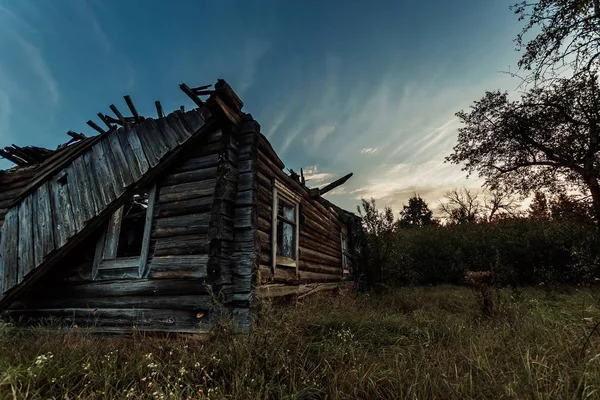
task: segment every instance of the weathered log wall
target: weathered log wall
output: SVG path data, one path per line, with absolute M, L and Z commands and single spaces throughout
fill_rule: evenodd
M 282 170 L 284 166 L 264 136 L 258 134 L 257 141 L 257 173 L 256 180 L 258 184 L 257 230 L 260 252 L 259 283 L 263 284 L 287 282 L 293 284 L 315 282 L 334 282 L 343 280 L 341 240 L 341 229 L 344 223 L 339 217 L 335 211 L 327 209 L 317 201 L 312 199 L 304 187 L 289 176 Z M 300 206 L 299 262 L 296 275 L 296 268 L 283 265 L 279 265 L 272 272 L 271 263 L 271 253 L 272 187 L 274 178 L 280 181 L 292 191 L 301 197 Z
M 127 151 L 120 151 L 120 144 L 126 140 L 111 132 L 94 146 L 92 151 L 74 159 L 65 174 L 60 173 L 40 186 L 6 216 L 6 225 L 19 231 L 33 230 L 24 238 L 32 238 L 33 242 L 6 235 L 0 238 L 3 248 L 12 249 L 1 257 L 4 263 L 14 264 L 13 258 L 27 265 L 40 265 L 54 243 L 71 243 L 77 232 L 87 229 L 97 234 L 85 236 L 70 248 L 57 267 L 19 296 L 19 300 L 4 315 L 20 317 L 36 322 L 48 317 L 56 317 L 65 322 L 112 332 L 139 330 L 183 332 L 201 332 L 208 328 L 215 295 L 231 309 L 240 329 L 248 331 L 256 285 L 275 285 L 270 293 L 282 293 L 280 286 L 343 281 L 341 233 L 346 227 L 344 220 L 332 207 L 311 197 L 308 189 L 283 171 L 284 165 L 260 131 L 260 126 L 250 115 L 237 112 L 235 102 L 221 106 L 230 111 L 221 113 L 218 122 L 208 122 L 208 128 L 191 144 L 186 142 L 193 131 L 185 128 L 187 113 L 143 122 L 148 135 L 139 135 L 138 141 L 132 139 L 136 132 L 129 127 L 119 131 L 128 141 Z M 108 216 L 122 205 L 122 198 L 135 192 L 122 188 L 136 186 L 136 182 L 150 166 L 157 165 L 167 150 L 151 140 L 156 134 L 169 149 L 179 148 L 177 161 L 160 170 L 143 184 L 156 184 L 149 243 L 147 257 L 107 258 L 94 271 L 96 243 L 105 233 L 108 222 L 100 217 L 100 210 Z M 298 264 L 271 268 L 272 216 L 272 190 L 274 178 L 300 198 Z M 0 288 L 11 288 L 31 271 L 14 268 L 15 274 L 0 274 Z M 54 225 L 53 236 L 48 242 L 38 240 L 43 223 Z M 57 209 L 50 212 L 45 205 L 45 198 Z M 57 223 L 56 212 L 60 215 L 68 224 Z M 35 248 L 30 260 L 26 260 L 28 248 Z M 36 214 L 39 224 L 27 224 Z M 90 229 L 89 219 L 99 222 Z M 67 190 L 82 187 L 90 191 Z
M 28 292 L 6 312 L 5 316 L 24 318 L 33 323 L 52 316 L 65 323 L 112 332 L 125 332 L 131 329 L 198 333 L 208 329 L 213 298 L 207 287 L 212 286 L 215 292 L 222 294 L 222 300 L 228 304 L 232 302 L 233 288 L 231 258 L 226 250 L 233 247 L 233 223 L 237 176 L 234 166 L 237 162 L 236 148 L 229 134 L 219 130 L 207 135 L 204 141 L 189 151 L 157 181 L 157 195 L 154 208 L 148 263 L 144 277 L 139 275 L 137 264 L 128 259 L 118 259 L 108 263 L 93 278 L 92 263 L 98 237 L 105 230 L 105 226 L 62 261 L 63 268 L 58 268 Z
M 260 125 L 247 114 L 242 122 L 241 126 L 235 136 L 238 148 L 237 168 L 239 172 L 236 191 L 234 232 L 235 238 L 232 250 L 232 267 L 234 280 L 233 311 L 234 318 L 241 330 L 248 330 L 251 324 L 250 315 L 252 304 L 252 292 L 255 274 L 258 268 L 259 242 L 257 227 L 258 219 L 257 211 L 258 201 L 258 184 L 256 180 L 257 170 L 257 142 Z

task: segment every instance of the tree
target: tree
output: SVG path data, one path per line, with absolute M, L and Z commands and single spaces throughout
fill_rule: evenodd
M 598 60 L 600 53 L 600 0 L 540 0 L 536 2 L 523 1 L 510 8 L 518 15 L 520 21 L 527 20 L 526 25 L 518 35 L 516 40 L 518 51 L 522 49 L 523 53 L 518 65 L 521 68 L 532 72 L 530 78 L 536 81 L 549 75 L 555 76 L 568 67 L 575 73 L 598 70 Z M 535 32 L 535 37 L 529 41 L 523 40 L 527 35 Z
M 370 202 L 364 199 L 361 199 L 361 206 L 357 206 L 357 211 L 362 219 L 365 230 L 368 234 L 376 236 L 391 233 L 394 229 L 395 224 L 392 209 L 389 207 L 385 207 L 383 211 L 379 211 L 376 206 L 375 201 L 372 197 Z
M 544 192 L 537 190 L 539 191 L 535 191 L 534 196 L 529 208 L 528 213 L 530 218 L 539 219 L 544 219 L 548 218 L 550 214 L 548 202 L 547 198 Z
M 590 206 L 586 198 L 578 199 L 565 193 L 560 193 L 550 200 L 549 208 L 552 219 L 565 219 L 588 223 L 593 222 L 593 214 Z
M 476 172 L 485 179 L 485 185 L 492 188 L 508 188 L 526 195 L 532 191 L 544 189 L 557 193 L 561 189 L 587 191 L 591 195 L 595 219 L 600 224 L 600 90 L 596 74 L 581 74 L 571 79 L 559 79 L 544 88 L 536 87 L 523 94 L 520 100 L 510 100 L 507 93 L 489 92 L 472 106 L 470 112 L 460 111 L 456 115 L 464 125 L 459 129 L 458 142 L 446 160 L 458 164 L 464 163 L 464 170 L 470 174 Z
M 448 192 L 444 195 L 445 201 L 440 202 L 440 211 L 444 216 L 446 220 L 450 223 L 458 224 L 478 221 L 480 210 L 482 206 L 477 192 L 472 192 L 468 189 L 464 188 L 459 190 L 454 189 Z
M 385 207 L 383 211 L 378 211 L 375 201 L 372 197 L 370 201 L 361 198 L 361 206 L 357 206 L 357 210 L 362 219 L 363 225 L 366 231 L 365 252 L 367 263 L 365 270 L 367 274 L 368 278 L 372 282 L 385 282 L 385 272 L 386 260 L 391 259 L 396 247 L 393 238 L 396 224 L 394 220 L 393 212 L 390 207 Z
M 400 213 L 400 219 L 398 222 L 399 226 L 404 228 L 419 227 L 437 225 L 437 220 L 433 218 L 433 214 L 424 200 L 416 194 L 408 200 L 408 205 L 403 205 L 403 209 Z
M 497 189 L 490 190 L 484 193 L 483 204 L 483 208 L 486 212 L 485 217 L 488 222 L 508 217 L 515 217 L 518 213 L 519 203 L 515 195 L 512 191 L 504 189 L 496 188 Z

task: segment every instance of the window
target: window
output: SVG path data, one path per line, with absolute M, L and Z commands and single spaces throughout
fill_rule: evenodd
M 130 278 L 143 276 L 147 261 L 153 210 L 156 193 L 156 185 L 148 190 L 143 190 L 137 193 L 115 212 L 110 219 L 97 243 L 93 267 L 93 278 L 109 278 L 126 277 Z
M 278 200 L 277 229 L 277 255 L 295 259 L 295 255 L 296 249 L 295 250 L 296 222 L 295 218 L 296 214 L 296 206 L 288 204 L 281 197 Z
M 274 273 L 276 267 L 283 267 L 294 268 L 297 274 L 298 259 L 299 255 L 298 247 L 299 245 L 299 208 L 300 196 L 295 193 L 280 182 L 275 180 L 273 186 L 272 220 L 271 257 L 271 266 Z
M 351 263 L 350 258 L 350 254 L 348 248 L 348 234 L 343 231 L 341 234 L 341 240 L 342 262 L 342 268 L 343 276 L 347 276 L 350 275 Z
M 131 201 L 126 204 L 123 208 L 120 226 L 119 238 L 117 246 L 117 258 L 124 257 L 141 256 L 144 230 L 148 205 L 148 193 L 135 194 Z

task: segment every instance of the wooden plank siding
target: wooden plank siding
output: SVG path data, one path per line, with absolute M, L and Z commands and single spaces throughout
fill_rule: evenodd
M 81 151 L 76 158 L 64 160 L 63 167 L 54 174 L 9 210 L 0 232 L 2 261 L 0 272 L 4 284 L 0 297 L 19 283 L 27 274 L 46 262 L 50 254 L 56 254 L 76 236 L 88 228 L 88 222 L 97 219 L 116 203 L 123 200 L 123 193 L 133 191 L 138 181 L 149 172 L 167 153 L 164 149 L 175 149 L 164 141 L 172 120 L 175 126 L 170 129 L 178 135 L 178 143 L 184 143 L 194 132 L 189 131 L 177 116 L 169 116 L 158 121 L 147 119 L 138 124 L 129 124 L 125 127 L 109 131 L 90 143 L 89 147 Z M 192 110 L 188 119 L 195 122 L 195 127 L 203 127 L 203 121 L 200 111 Z M 20 230 L 27 235 L 19 235 Z
M 155 203 L 149 202 L 151 209 L 150 240 L 147 252 L 147 268 L 140 273 L 140 257 L 118 258 L 98 261 L 96 272 L 92 273 L 93 261 L 79 261 L 70 267 L 70 258 L 63 259 L 66 270 L 54 272 L 47 281 L 31 288 L 19 303 L 20 307 L 12 307 L 7 315 L 14 318 L 21 317 L 34 323 L 48 316 L 57 317 L 65 323 L 107 331 L 125 332 L 133 326 L 140 330 L 187 332 L 202 332 L 207 330 L 213 300 L 204 285 L 211 282 L 223 296 L 231 301 L 233 286 L 230 279 L 218 280 L 231 275 L 227 270 L 221 271 L 222 259 L 215 263 L 215 245 L 224 249 L 232 246 L 235 193 L 229 186 L 218 183 L 225 177 L 231 178 L 231 174 L 225 172 L 223 155 L 226 144 L 221 131 L 206 134 L 206 138 L 197 145 L 184 151 L 184 155 L 156 180 Z M 193 117 L 185 124 L 178 118 L 178 125 L 169 131 L 178 133 L 178 140 L 183 140 L 190 135 L 182 130 L 191 124 L 199 125 L 198 118 Z M 162 124 L 161 136 L 165 134 L 165 121 L 150 124 L 155 135 Z M 124 159 L 135 155 L 131 146 L 123 150 Z M 140 140 L 145 155 L 150 144 Z M 221 228 L 228 216 L 231 227 Z M 211 274 L 208 269 L 211 265 L 219 269 Z M 226 246 L 223 242 L 228 236 L 230 245 Z M 214 210 L 220 217 L 216 218 L 210 213 Z M 215 197 L 227 202 L 215 202 Z M 140 136 L 139 126 L 135 133 Z M 93 315 L 89 310 L 98 310 Z M 99 231 L 93 241 L 98 240 Z
M 241 102 L 236 96 L 225 100 L 211 96 L 206 107 L 186 112 L 178 111 L 157 119 L 142 119 L 102 134 L 60 166 L 48 167 L 53 173 L 24 198 L 16 188 L 14 195 L 22 198 L 16 205 L 0 203 L 0 301 L 16 298 L 3 316 L 33 323 L 52 316 L 66 324 L 103 332 L 130 332 L 134 329 L 158 332 L 207 332 L 214 317 L 214 294 L 231 311 L 239 331 L 249 331 L 257 287 L 271 287 L 279 294 L 281 284 L 295 287 L 303 283 L 339 282 L 343 279 L 341 233 L 345 225 L 338 214 L 310 197 L 306 188 L 284 173 L 283 163 L 260 131 L 260 125 L 248 114 L 241 113 Z M 277 234 L 273 223 L 273 182 L 275 178 L 280 184 L 278 190 L 298 199 L 295 250 L 299 261 L 279 260 L 272 243 Z M 119 231 L 129 232 L 120 215 L 126 202 L 141 189 L 152 187 L 146 215 L 141 256 L 120 257 Z M 27 280 L 48 265 L 52 266 L 42 279 L 26 286 Z
M 258 217 L 257 213 L 258 203 L 258 185 L 256 177 L 257 141 L 260 125 L 250 118 L 245 118 L 236 136 L 238 151 L 237 163 L 238 177 L 235 198 L 234 243 L 231 263 L 234 283 L 233 299 L 233 316 L 240 331 L 249 331 L 251 324 L 252 295 L 259 261 L 259 240 L 257 230 Z
M 256 224 L 258 232 L 258 246 L 260 250 L 259 284 L 326 282 L 339 281 L 343 280 L 342 267 L 341 230 L 344 223 L 335 212 L 328 210 L 310 196 L 300 184 L 283 172 L 281 162 L 262 135 L 258 135 L 257 142 L 257 163 L 256 174 L 258 206 Z M 271 268 L 273 255 L 277 252 L 271 248 L 271 238 L 275 230 L 271 222 L 273 218 L 272 179 L 276 179 L 294 193 L 301 196 L 299 204 L 299 258 L 297 266 L 277 265 L 274 272 Z

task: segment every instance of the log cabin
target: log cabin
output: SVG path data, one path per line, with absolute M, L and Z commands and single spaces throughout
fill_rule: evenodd
M 115 116 L 98 114 L 106 129 L 89 120 L 87 124 L 99 133 L 90 137 L 70 131 L 71 140 L 54 150 L 35 147 L 5 146 L 0 155 L 17 165 L 0 173 L 0 310 L 2 318 L 25 324 L 38 324 L 47 321 L 105 333 L 125 333 L 135 331 L 188 333 L 206 333 L 215 321 L 216 304 L 229 310 L 240 332 L 251 329 L 254 308 L 261 297 L 302 296 L 323 289 L 331 289 L 351 282 L 360 267 L 361 219 L 333 204 L 321 196 L 348 180 L 350 174 L 322 188 L 308 188 L 302 172 L 288 171 L 251 115 L 242 111 L 243 103 L 223 79 L 213 85 L 192 88 L 182 83 L 180 88 L 195 104 L 188 112 L 183 107 L 165 116 L 160 103 L 156 101 L 157 119 L 140 116 L 128 95 L 124 97 L 132 116 L 125 116 L 113 105 L 109 106 Z

